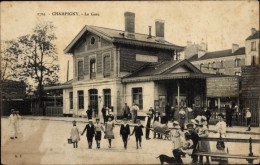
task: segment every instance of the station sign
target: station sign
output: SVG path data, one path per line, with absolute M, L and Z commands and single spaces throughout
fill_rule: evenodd
M 206 82 L 207 86 L 207 97 L 238 97 L 239 95 L 239 78 L 234 76 L 235 77 L 213 77 L 207 78 Z

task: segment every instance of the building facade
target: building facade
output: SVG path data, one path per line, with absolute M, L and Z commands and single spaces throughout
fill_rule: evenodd
M 138 101 L 140 90 L 133 85 L 127 86 L 127 87 L 122 84 L 122 79 L 126 76 L 135 72 L 140 68 L 148 63 L 157 62 L 170 61 L 174 60 L 178 56 L 178 52 L 182 51 L 183 47 L 172 44 L 164 40 L 164 21 L 160 20 L 156 20 L 155 23 L 156 37 L 151 35 L 151 27 L 149 27 L 149 34 L 140 34 L 135 32 L 135 14 L 130 12 L 125 12 L 125 31 L 86 25 L 64 50 L 65 53 L 69 53 L 73 55 L 74 73 L 74 78 L 70 85 L 63 89 L 63 114 L 72 114 L 76 116 L 84 116 L 89 105 L 93 109 L 97 115 L 101 115 L 101 109 L 103 106 L 110 107 L 116 115 L 120 115 L 122 106 L 126 101 L 130 107 L 134 103 L 138 103 L 141 110 L 146 109 L 148 106 L 139 101 Z M 149 86 L 153 86 L 152 81 L 146 85 Z

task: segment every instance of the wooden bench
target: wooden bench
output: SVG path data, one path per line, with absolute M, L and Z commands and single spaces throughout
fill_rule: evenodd
M 246 159 L 249 164 L 253 164 L 253 161 L 259 159 L 259 156 L 254 156 L 252 150 L 252 143 L 260 143 L 260 140 L 258 139 L 252 139 L 251 137 L 248 139 L 244 139 L 226 138 L 222 138 L 222 141 L 227 142 L 245 143 L 249 143 L 249 154 L 247 155 L 238 155 L 226 153 L 222 153 L 206 152 L 197 151 L 193 153 L 194 155 L 203 156 L 208 156 L 224 158 L 242 159 Z M 199 138 L 199 141 L 219 141 L 219 138 Z

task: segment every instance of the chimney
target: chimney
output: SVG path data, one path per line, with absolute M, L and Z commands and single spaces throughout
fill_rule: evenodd
M 148 38 L 151 38 L 152 37 L 151 32 L 151 30 L 152 26 L 149 26 L 149 33 Z
M 233 42 L 232 47 L 232 53 L 233 53 L 239 49 L 239 45 L 238 44 L 234 44 Z
M 200 47 L 201 50 L 206 51 L 206 44 L 203 42 L 201 42 Z
M 257 30 L 255 28 L 251 28 L 251 35 L 254 35 L 255 34 Z
M 164 21 L 162 20 L 155 20 L 155 24 L 156 34 L 156 38 L 159 40 L 164 40 Z
M 128 33 L 135 33 L 135 13 L 130 12 L 126 12 L 124 13 L 125 19 L 125 31 Z
M 198 58 L 199 58 L 205 55 L 206 53 L 206 51 L 204 50 L 198 50 Z

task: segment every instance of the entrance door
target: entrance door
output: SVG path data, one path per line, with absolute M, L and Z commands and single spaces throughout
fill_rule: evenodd
M 89 91 L 89 96 L 90 100 L 89 101 L 90 104 L 89 104 L 93 111 L 94 115 L 95 118 L 98 114 L 98 93 L 97 89 L 92 89 L 90 90 Z

